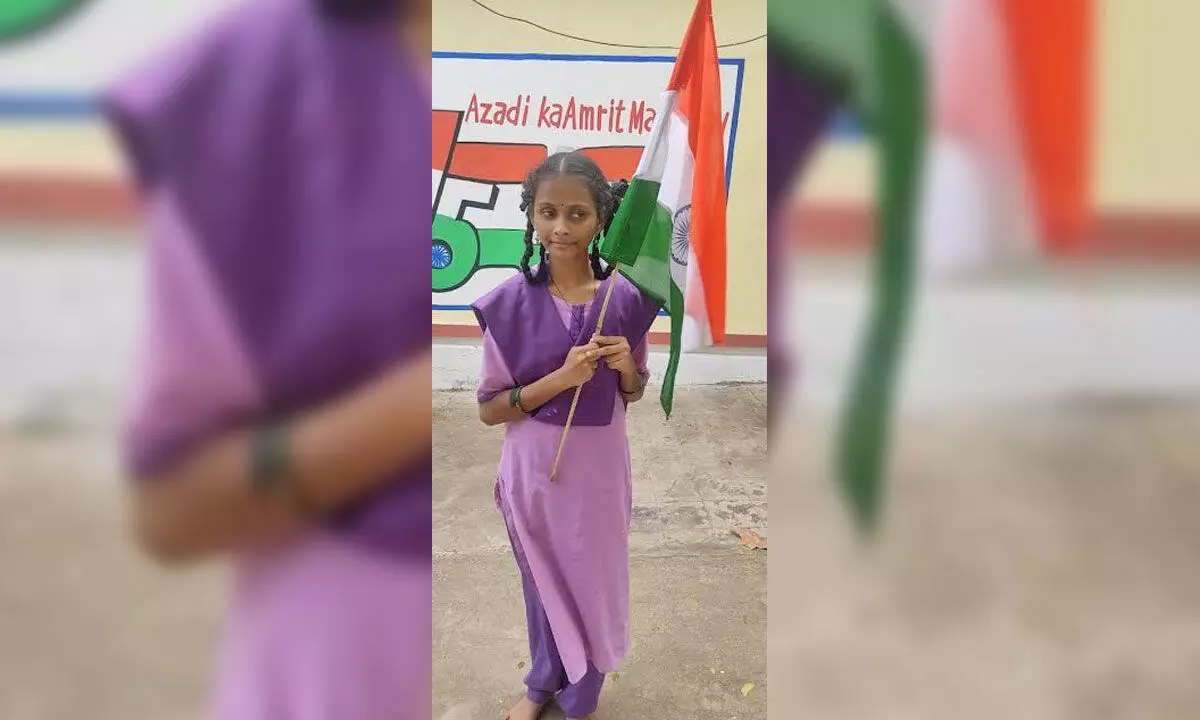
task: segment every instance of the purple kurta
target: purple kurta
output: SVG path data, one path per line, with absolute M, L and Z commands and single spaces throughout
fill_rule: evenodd
M 549 481 L 563 426 L 530 418 L 507 424 L 497 481 L 497 500 L 506 521 L 523 571 L 527 570 L 550 626 L 568 681 L 578 684 L 588 672 L 589 662 L 601 673 L 615 671 L 627 652 L 629 640 L 628 534 L 632 503 L 632 481 L 624 403 L 615 398 L 609 423 L 571 427 L 555 483 Z M 517 384 L 504 350 L 491 333 L 494 327 L 484 333 L 484 354 L 478 393 L 481 399 L 491 398 Z M 596 330 L 587 308 L 552 298 L 556 312 L 549 320 L 557 325 L 529 328 L 531 334 L 567 333 L 582 345 Z M 625 303 L 637 325 L 647 309 L 639 303 L 640 294 L 623 276 L 615 275 L 611 280 L 618 283 L 612 303 Z M 646 377 L 646 341 L 643 337 L 632 346 L 639 371 Z M 594 308 L 604 301 L 601 290 L 589 305 Z M 505 284 L 525 283 L 517 275 Z M 530 289 L 550 295 L 543 286 Z M 568 407 L 573 392 L 564 393 Z
M 309 0 L 249 0 L 121 85 L 105 100 L 146 205 L 149 293 L 141 362 L 121 442 L 125 465 L 134 476 L 152 477 L 224 430 L 305 411 L 339 396 L 429 346 L 427 299 L 428 177 L 424 169 L 430 126 L 427 85 L 401 53 L 394 20 L 338 26 L 321 20 Z M 430 466 L 425 458 L 414 467 L 397 469 L 385 489 L 287 549 L 237 557 L 233 601 L 215 690 L 215 717 L 224 720 L 377 720 L 430 718 L 431 568 Z

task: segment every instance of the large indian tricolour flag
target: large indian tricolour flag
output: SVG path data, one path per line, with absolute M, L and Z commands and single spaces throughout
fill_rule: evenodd
M 680 49 L 650 137 L 628 191 L 602 244 L 601 254 L 643 292 L 658 301 L 671 317 L 670 358 L 660 394 L 661 405 L 669 418 L 673 403 L 673 389 L 680 353 L 724 341 L 726 297 L 726 193 L 720 76 L 710 0 L 698 0 Z
M 859 359 L 847 395 L 837 446 L 838 480 L 862 529 L 874 530 L 880 517 L 892 419 L 912 301 L 922 282 L 963 276 L 1036 257 L 1037 253 L 1067 246 L 1085 230 L 1087 213 L 1088 83 L 1092 2 L 1079 0 L 792 0 L 767 4 L 770 51 L 787 70 L 792 88 L 854 110 L 874 137 L 877 149 L 873 297 Z

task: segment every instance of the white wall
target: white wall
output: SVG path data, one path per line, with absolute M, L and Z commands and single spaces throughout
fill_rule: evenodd
M 13 423 L 94 425 L 111 423 L 129 380 L 140 315 L 142 248 L 123 233 L 105 236 L 95 231 L 75 234 L 6 231 L 0 234 L 0 309 L 0 384 L 0 425 Z M 766 360 L 760 353 L 730 353 L 688 356 L 679 371 L 678 384 L 766 380 Z M 442 389 L 474 388 L 478 380 L 479 344 L 443 342 L 435 346 L 435 387 Z M 654 353 L 650 364 L 657 376 L 665 366 L 665 355 Z
M 943 284 L 924 288 L 912 320 L 902 382 L 901 414 L 964 410 L 979 411 L 1050 403 L 1122 399 L 1173 400 L 1200 396 L 1200 294 L 1196 270 L 1140 270 L 1112 267 L 959 285 Z M 808 410 L 826 413 L 839 408 L 855 359 L 868 300 L 862 273 L 856 268 L 812 263 L 794 276 L 789 328 L 800 354 L 803 376 L 792 400 Z
M 166 42 L 197 27 L 205 18 L 239 0 L 95 0 L 42 36 L 7 47 L 0 47 L 0 93 L 23 92 L 89 94 L 103 87 Z
M 1200 295 L 1193 270 L 1171 276 L 1162 270 L 1142 276 L 1126 268 L 1087 278 L 1026 279 L 973 287 L 947 286 L 928 291 L 915 318 L 904 383 L 904 412 L 922 412 L 1052 402 L 1090 397 L 1137 396 L 1168 400 L 1200 395 Z M 85 236 L 0 235 L 0 306 L 21 311 L 0 313 L 0 423 L 51 417 L 98 423 L 108 417 L 125 387 L 137 325 L 141 266 L 138 246 L 121 237 L 104 238 L 90 232 Z M 798 272 L 791 325 L 802 352 L 803 384 L 796 389 L 805 406 L 825 412 L 837 407 L 850 369 L 865 305 L 865 286 L 858 271 L 824 266 Z M 758 353 L 685 356 L 678 384 L 762 380 L 766 360 Z M 435 387 L 473 388 L 478 372 L 478 344 L 442 342 L 435 348 Z M 666 358 L 656 353 L 651 365 L 659 373 Z

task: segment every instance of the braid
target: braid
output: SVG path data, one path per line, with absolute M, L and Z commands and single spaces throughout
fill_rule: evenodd
M 549 279 L 548 268 L 549 263 L 544 243 L 539 245 L 539 264 L 537 272 L 534 277 L 536 282 L 543 284 Z
M 535 282 L 534 276 L 531 272 L 529 263 L 533 253 L 533 247 L 532 238 L 534 231 L 532 221 L 528 221 L 524 236 L 524 243 L 525 249 L 520 262 L 520 268 L 527 281 L 532 284 Z
M 605 222 L 604 233 L 607 235 L 620 204 L 623 200 L 628 190 L 629 186 L 628 181 L 623 180 L 619 180 L 611 184 L 610 191 L 610 201 L 608 215 Z
M 589 255 L 592 272 L 595 278 L 601 280 L 607 279 L 612 273 L 613 269 L 612 265 L 606 266 L 602 266 L 599 250 L 599 239 L 592 242 Z
M 607 236 L 618 208 L 628 189 L 629 183 L 623 180 L 619 180 L 607 187 L 606 217 L 604 223 L 604 235 Z M 613 266 L 602 267 L 599 249 L 599 238 L 592 245 L 590 258 L 593 275 L 598 279 L 607 279 L 613 272 Z
M 525 251 L 521 261 L 521 270 L 529 284 L 544 284 L 548 277 L 548 267 L 546 259 L 545 246 L 538 244 L 538 267 L 536 273 L 531 271 L 529 263 L 534 251 L 532 240 L 534 229 L 529 210 L 533 203 L 537 187 L 543 176 L 548 174 L 545 162 L 530 172 L 522 188 L 520 210 L 527 215 L 527 226 L 524 239 L 525 243 Z

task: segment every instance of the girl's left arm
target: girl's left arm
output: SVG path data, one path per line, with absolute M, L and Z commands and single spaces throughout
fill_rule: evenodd
M 644 337 L 640 343 L 632 351 L 632 355 L 636 369 L 636 378 L 627 378 L 623 376 L 620 381 L 622 396 L 627 403 L 636 402 L 644 396 L 645 390 L 650 374 L 648 368 L 648 338 Z M 625 393 L 625 387 L 637 387 L 636 391 L 632 393 Z

